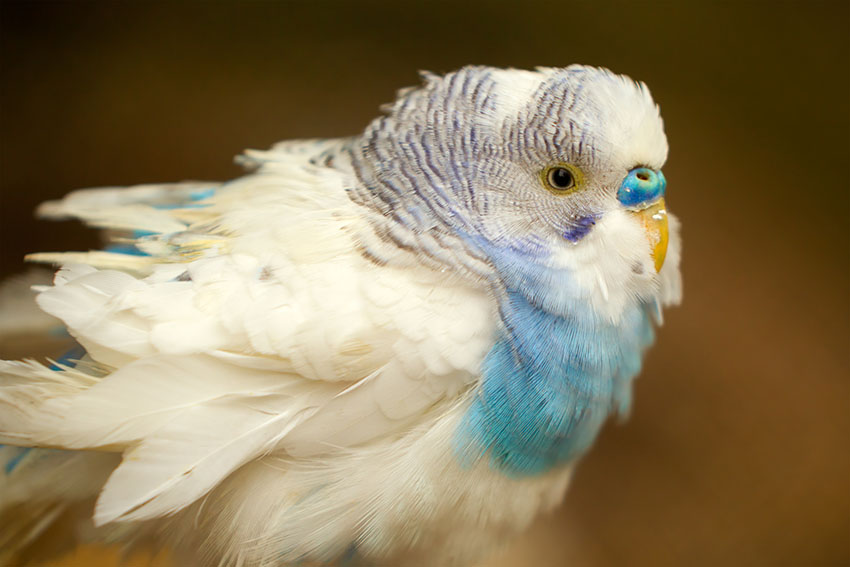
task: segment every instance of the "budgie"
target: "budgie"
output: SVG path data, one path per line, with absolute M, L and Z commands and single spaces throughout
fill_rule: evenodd
M 237 160 L 247 169 L 245 176 L 223 183 L 190 182 L 77 191 L 38 210 L 46 218 L 76 218 L 104 230 L 107 242 L 101 251 L 33 254 L 31 260 L 59 265 L 53 284 L 36 288 L 38 307 L 61 321 L 78 346 L 57 361 L 4 361 L 0 373 L 0 545 L 9 557 L 60 517 L 74 516 L 80 537 L 169 546 L 182 565 L 257 566 L 306 565 L 469 565 L 489 554 L 561 502 L 577 460 L 587 452 L 608 417 L 629 410 L 632 384 L 664 307 L 681 301 L 679 223 L 666 211 L 663 166 L 669 151 L 659 110 L 644 85 L 604 69 L 582 66 L 523 70 L 470 66 L 442 76 L 423 73 L 421 86 L 404 90 L 360 135 L 347 138 L 283 142 L 266 151 L 248 151 Z

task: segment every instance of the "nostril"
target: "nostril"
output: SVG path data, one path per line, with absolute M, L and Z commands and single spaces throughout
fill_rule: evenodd
M 640 172 L 636 174 L 637 178 L 642 181 L 649 181 L 650 179 L 650 175 L 646 172 Z

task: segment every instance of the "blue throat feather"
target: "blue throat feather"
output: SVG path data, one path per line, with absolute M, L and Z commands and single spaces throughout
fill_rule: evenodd
M 489 69 L 472 67 L 438 80 L 426 76 L 426 86 L 399 98 L 388 114 L 373 121 L 360 138 L 345 149 L 358 182 L 347 191 L 353 202 L 368 208 L 376 237 L 367 254 L 384 265 L 394 261 L 394 247 L 417 254 L 424 263 L 442 265 L 475 278 L 489 278 L 499 304 L 502 326 L 480 368 L 481 379 L 472 402 L 453 439 L 455 455 L 470 466 L 486 455 L 497 470 L 516 477 L 540 474 L 586 452 L 610 412 L 629 408 L 631 381 L 641 366 L 641 354 L 653 337 L 647 307 L 637 302 L 625 311 L 616 325 L 595 314 L 569 271 L 550 261 L 552 229 L 568 243 L 577 244 L 594 230 L 605 211 L 578 204 L 570 214 L 543 219 L 548 226 L 513 226 L 507 216 L 504 227 L 498 219 L 513 188 L 531 182 L 527 172 L 573 155 L 593 163 L 606 159 L 611 142 L 592 128 L 601 110 L 584 91 L 586 86 L 614 91 L 625 88 L 620 79 L 581 67 L 543 76 L 524 109 L 509 103 L 507 116 L 497 102 L 506 93 Z M 621 204 L 640 204 L 663 193 L 664 177 L 649 167 L 633 168 L 618 197 Z
M 508 287 L 500 306 L 504 327 L 482 365 L 482 380 L 478 391 L 455 436 L 455 451 L 463 465 L 472 465 L 485 455 L 489 455 L 491 466 L 509 476 L 518 477 L 538 475 L 579 456 L 589 448 L 607 417 L 614 411 L 626 412 L 630 406 L 631 380 L 640 371 L 642 351 L 654 340 L 647 306 L 638 304 L 625 313 L 621 322 L 615 325 L 596 318 L 583 305 L 571 310 L 550 308 L 561 301 L 540 293 L 542 281 L 554 275 L 526 259 L 523 268 L 504 278 L 504 282 L 520 285 Z M 502 259 L 521 254 L 517 249 L 506 254 L 503 248 Z

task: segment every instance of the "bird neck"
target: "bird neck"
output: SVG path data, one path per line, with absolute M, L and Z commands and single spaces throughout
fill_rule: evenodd
M 474 399 L 458 431 L 456 447 L 462 462 L 473 462 L 488 452 L 491 465 L 509 476 L 527 476 L 540 474 L 579 456 L 589 448 L 611 411 L 626 411 L 630 403 L 631 379 L 639 372 L 642 352 L 652 340 L 652 329 L 644 306 L 638 305 L 626 313 L 619 324 L 554 314 L 531 303 L 523 293 L 508 288 L 501 303 L 501 314 L 504 328 L 482 364 L 482 377 Z

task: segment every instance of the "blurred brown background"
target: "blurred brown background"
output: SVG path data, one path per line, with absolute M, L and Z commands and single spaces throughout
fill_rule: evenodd
M 31 212 L 39 202 L 78 187 L 189 179 L 223 179 L 240 174 L 230 159 L 244 147 L 263 148 L 282 138 L 347 135 L 362 129 L 399 87 L 417 83 L 417 69 L 445 72 L 469 63 L 524 67 L 584 63 L 605 66 L 647 82 L 662 108 L 671 147 L 666 173 L 670 208 L 684 221 L 684 306 L 670 312 L 637 386 L 635 410 L 626 425 L 611 424 L 580 468 L 564 506 L 488 566 L 751 565 L 847 565 L 850 561 L 850 354 L 850 232 L 850 127 L 850 15 L 847 2 L 724 2 L 720 3 L 584 2 L 396 2 L 4 3 L 0 4 L 0 210 L 0 270 L 4 276 L 21 270 L 24 252 L 94 247 L 95 235 L 71 223 L 35 223 Z M 51 565 L 112 565 L 117 555 L 86 549 Z

